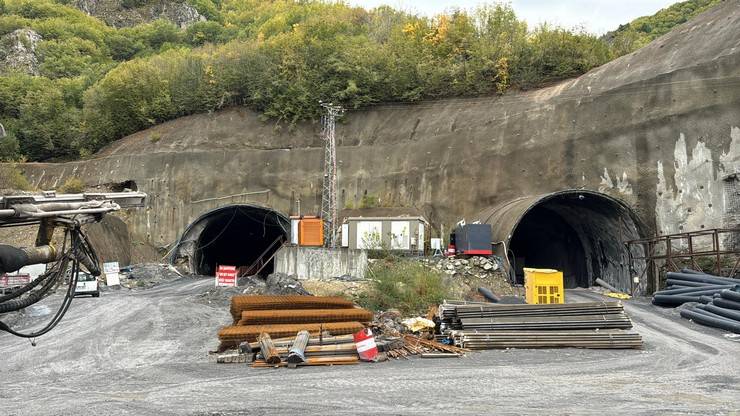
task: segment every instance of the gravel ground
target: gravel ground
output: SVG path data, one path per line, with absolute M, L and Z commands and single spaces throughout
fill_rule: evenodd
M 645 350 L 513 350 L 477 352 L 464 359 L 418 359 L 352 366 L 302 368 L 293 370 L 253 369 L 240 365 L 218 365 L 209 360 L 206 351 L 216 347 L 216 328 L 229 322 L 228 310 L 218 301 L 211 304 L 197 301 L 202 293 L 212 288 L 212 280 L 181 279 L 144 290 L 105 292 L 101 298 L 77 298 L 64 321 L 33 348 L 28 341 L 0 333 L 0 381 L 0 415 L 152 415 L 429 414 L 475 415 L 484 414 L 657 414 L 740 414 L 740 343 L 737 339 L 679 318 L 674 310 L 654 308 L 646 301 L 628 301 L 625 307 L 645 341 Z M 569 301 L 599 299 L 600 295 L 579 289 L 568 293 Z

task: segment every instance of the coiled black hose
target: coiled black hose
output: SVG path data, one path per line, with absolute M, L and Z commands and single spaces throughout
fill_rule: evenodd
M 70 238 L 70 250 L 64 253 L 62 258 L 55 267 L 57 269 L 53 276 L 47 279 L 42 288 L 23 299 L 15 300 L 0 304 L 0 312 L 7 307 L 15 311 L 18 306 L 27 307 L 41 300 L 55 284 L 63 280 L 69 264 L 71 262 L 70 276 L 66 294 L 58 310 L 49 323 L 41 329 L 30 333 L 22 333 L 14 330 L 4 323 L 0 321 L 0 329 L 19 337 L 28 338 L 35 338 L 45 334 L 54 328 L 62 319 L 69 308 L 74 297 L 79 274 L 80 258 L 84 256 L 88 260 L 97 264 L 97 256 L 88 241 L 78 226 L 67 231 Z

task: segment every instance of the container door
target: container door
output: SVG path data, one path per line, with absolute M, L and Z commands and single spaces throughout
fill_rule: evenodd
M 291 244 L 298 245 L 299 241 L 299 219 L 291 219 Z
M 342 224 L 341 229 L 341 247 L 348 247 L 349 245 L 349 224 Z

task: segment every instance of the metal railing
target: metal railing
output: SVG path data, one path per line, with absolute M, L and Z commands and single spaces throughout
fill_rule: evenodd
M 628 241 L 626 243 L 629 255 L 630 267 L 631 272 L 641 280 L 648 279 L 648 290 L 657 291 L 661 286 L 660 279 L 662 272 L 677 271 L 684 267 L 721 276 L 734 277 L 740 267 L 740 228 L 720 228 L 672 234 Z M 633 252 L 640 252 L 635 247 L 641 247 L 645 256 L 635 256 Z

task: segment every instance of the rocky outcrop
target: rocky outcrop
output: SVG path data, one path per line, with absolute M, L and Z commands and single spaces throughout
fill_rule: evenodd
M 104 21 L 110 26 L 119 27 L 129 27 L 159 19 L 165 19 L 182 28 L 186 27 L 194 22 L 207 20 L 194 7 L 182 1 L 171 0 L 137 1 L 113 0 L 77 0 L 72 4 L 89 15 L 94 16 Z
M 39 75 L 39 61 L 36 52 L 36 48 L 42 37 L 36 32 L 30 29 L 25 28 L 21 28 L 0 37 L 0 73 L 13 72 L 19 72 L 31 75 Z

